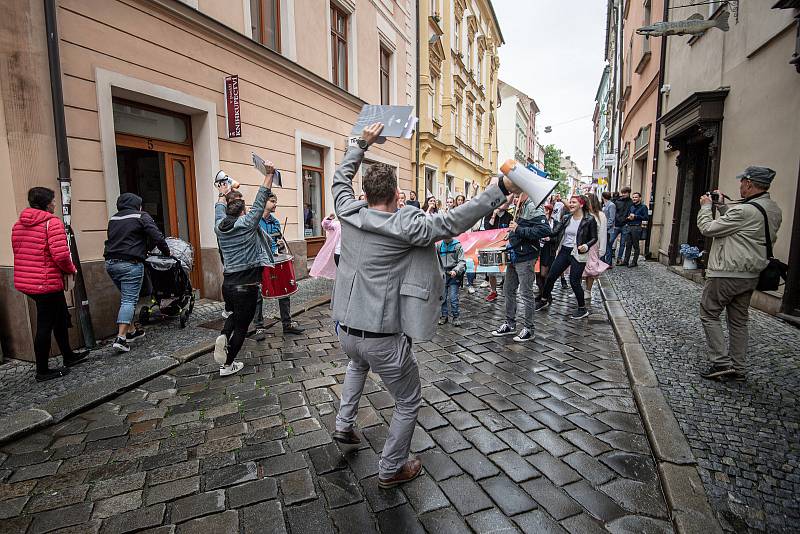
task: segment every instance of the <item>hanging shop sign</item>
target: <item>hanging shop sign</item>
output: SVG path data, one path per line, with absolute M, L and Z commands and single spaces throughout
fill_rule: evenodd
M 241 121 L 241 113 L 239 93 L 239 82 L 238 75 L 225 76 L 225 98 L 226 120 L 228 138 L 236 138 L 242 136 Z

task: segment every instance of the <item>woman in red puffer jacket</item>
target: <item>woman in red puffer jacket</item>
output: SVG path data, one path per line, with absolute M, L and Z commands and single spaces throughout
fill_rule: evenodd
M 52 334 L 54 334 L 66 367 L 71 367 L 84 359 L 89 351 L 75 352 L 70 348 L 68 331 L 71 320 L 64 293 L 64 275 L 76 274 L 76 268 L 71 259 L 63 222 L 53 214 L 55 209 L 55 191 L 42 187 L 34 187 L 28 191 L 29 208 L 24 209 L 12 229 L 12 245 L 14 256 L 14 284 L 16 289 L 30 297 L 37 305 L 37 329 L 34 341 L 36 368 L 36 381 L 42 381 L 63 376 L 68 373 L 68 368 L 49 369 L 48 364 Z

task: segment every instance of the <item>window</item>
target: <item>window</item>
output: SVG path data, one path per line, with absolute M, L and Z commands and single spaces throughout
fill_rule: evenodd
M 469 199 L 470 197 L 472 186 L 471 188 L 471 183 L 469 180 L 465 180 L 464 185 L 464 195 L 466 199 Z
M 455 196 L 454 183 L 454 177 L 451 175 L 446 175 L 446 184 L 447 198 L 454 198 Z
M 476 69 L 476 79 L 478 84 L 481 85 L 482 83 L 483 65 L 484 53 L 480 52 L 477 60 Z
M 456 15 L 454 25 L 454 41 L 453 48 L 457 53 L 461 51 L 461 22 L 460 18 Z
M 468 71 L 472 69 L 472 62 L 473 46 L 472 39 L 468 36 L 467 44 L 467 48 L 466 67 Z
M 384 46 L 380 46 L 380 87 L 381 105 L 390 105 L 390 75 L 391 53 Z
M 302 144 L 301 148 L 303 187 L 303 220 L 304 238 L 319 237 L 323 235 L 321 225 L 322 219 L 325 212 L 324 201 L 324 186 L 323 149 L 316 146 Z
M 476 131 L 475 129 L 476 140 L 475 147 L 478 152 L 482 154 L 482 149 L 481 145 L 482 137 L 482 122 L 479 117 L 476 121 Z
M 441 81 L 439 76 L 431 76 L 432 95 L 431 100 L 431 116 L 434 120 L 441 121 L 440 104 L 440 85 Z
M 429 0 L 430 8 L 430 16 L 437 16 L 439 15 L 439 11 L 438 6 L 439 0 Z
M 250 0 L 252 38 L 258 42 L 277 52 L 281 52 L 280 39 L 280 0 Z
M 421 205 L 425 208 L 424 202 L 427 198 L 429 196 L 433 195 L 434 190 L 434 186 L 436 179 L 436 169 L 426 168 L 425 171 L 425 198 L 419 200 L 422 200 Z
M 458 137 L 462 136 L 461 110 L 462 106 L 462 101 L 458 97 L 455 101 L 455 118 L 453 126 L 455 135 Z
M 347 26 L 348 18 L 347 14 L 337 7 L 332 5 L 331 8 L 331 46 L 332 68 L 332 82 L 341 88 L 346 90 L 348 85 L 347 81 L 348 73 L 348 43 Z
M 473 146 L 474 139 L 473 138 L 473 111 L 469 108 L 467 109 L 466 128 L 466 142 L 471 146 Z

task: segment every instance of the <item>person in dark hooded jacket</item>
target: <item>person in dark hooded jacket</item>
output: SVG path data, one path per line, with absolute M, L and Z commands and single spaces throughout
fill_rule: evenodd
M 135 309 L 141 289 L 144 275 L 144 263 L 148 249 L 155 245 L 164 255 L 170 255 L 170 250 L 161 232 L 150 215 L 142 210 L 142 198 L 132 193 L 123 193 L 117 200 L 117 213 L 109 219 L 104 255 L 107 272 L 121 294 L 121 302 L 117 318 L 118 334 L 113 346 L 120 352 L 127 352 L 131 349 L 128 343 L 144 336 L 144 330 L 134 326 Z

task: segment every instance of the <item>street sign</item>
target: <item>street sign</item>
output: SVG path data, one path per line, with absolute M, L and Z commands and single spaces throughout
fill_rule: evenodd
M 225 101 L 226 121 L 228 138 L 242 137 L 239 91 L 239 84 L 238 75 L 225 76 Z
M 617 155 L 616 153 L 608 153 L 604 155 L 604 166 L 610 167 L 614 167 L 616 165 Z

